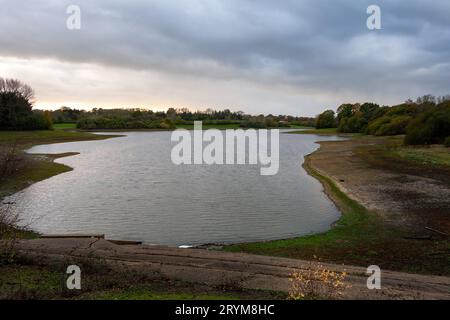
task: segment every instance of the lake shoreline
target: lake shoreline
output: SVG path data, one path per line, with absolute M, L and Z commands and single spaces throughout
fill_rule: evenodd
M 317 150 L 306 156 L 303 166 L 307 173 L 321 182 L 325 193 L 341 212 L 341 218 L 326 232 L 278 240 L 271 240 L 247 243 L 224 244 L 216 243 L 199 245 L 193 247 L 214 250 L 218 250 L 310 260 L 317 256 L 327 262 L 357 265 L 364 265 L 369 261 L 391 270 L 440 275 L 450 275 L 450 269 L 445 263 L 445 255 L 440 256 L 449 244 L 448 239 L 441 239 L 435 234 L 429 237 L 432 241 L 423 242 L 423 230 L 409 229 L 402 224 L 406 221 L 416 227 L 419 223 L 410 217 L 402 216 L 396 223 L 392 222 L 393 218 L 375 206 L 370 193 L 364 194 L 363 187 L 372 176 L 377 176 L 369 170 L 377 170 L 381 173 L 386 173 L 388 169 L 372 168 L 363 155 L 372 153 L 375 148 L 386 147 L 392 139 L 359 136 L 344 141 L 330 142 L 317 142 L 321 145 Z M 72 169 L 54 162 L 52 161 L 59 157 L 73 154 L 61 154 L 59 155 L 30 155 L 34 160 L 49 163 L 53 166 L 64 166 L 58 169 L 30 182 L 36 182 Z M 80 137 L 76 140 L 72 136 L 70 141 L 75 141 L 106 139 L 111 137 L 91 135 L 95 137 Z M 431 265 L 427 260 L 430 253 L 438 257 L 439 263 Z M 34 145 L 61 142 L 68 142 L 54 139 L 58 141 L 34 141 Z M 355 169 L 359 170 L 355 181 L 351 174 Z M 385 186 L 387 180 L 380 180 L 379 184 Z M 23 188 L 31 185 L 29 180 Z M 362 153 L 361 147 L 368 149 Z M 400 169 L 391 169 L 394 173 Z M 37 233 L 31 233 L 36 237 Z M 401 256 L 396 252 L 402 252 Z M 350 162 L 348 157 L 352 157 Z
M 0 204 L 6 198 L 27 188 L 37 182 L 43 181 L 59 174 L 71 171 L 74 169 L 66 165 L 55 162 L 55 160 L 60 158 L 77 155 L 77 152 L 70 152 L 55 154 L 30 154 L 25 151 L 32 147 L 45 144 L 49 144 L 82 141 L 94 141 L 120 137 L 120 135 L 96 135 L 91 133 L 77 132 L 71 132 L 60 130 L 55 130 L 51 131 L 31 131 L 27 132 L 21 131 L 14 132 L 0 131 L 0 147 L 5 149 L 10 148 L 14 148 L 14 161 L 18 167 L 13 170 L 19 173 L 14 172 L 0 182 Z M 28 228 L 23 228 L 17 227 L 15 232 L 17 237 L 22 238 L 35 238 L 39 236 L 38 233 Z
M 402 150 L 401 137 L 382 138 L 369 136 L 358 136 L 351 139 L 335 142 L 319 142 L 320 148 L 306 157 L 304 167 L 307 172 L 322 183 L 324 191 L 342 212 L 342 216 L 331 230 L 324 233 L 283 240 L 231 245 L 223 247 L 223 251 L 238 252 L 311 260 L 317 257 L 326 262 L 356 265 L 378 265 L 384 269 L 416 273 L 440 275 L 449 275 L 450 271 L 448 250 L 450 243 L 448 236 L 449 219 L 445 212 L 450 203 L 445 197 L 450 190 L 448 182 L 444 177 L 449 167 L 433 167 L 411 162 L 393 155 L 392 150 Z M 420 198 L 414 191 L 418 186 L 422 186 Z M 427 203 L 429 207 L 424 207 L 422 203 Z

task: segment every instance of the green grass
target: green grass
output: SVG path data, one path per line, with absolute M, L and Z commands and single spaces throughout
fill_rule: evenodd
M 75 123 L 54 123 L 53 125 L 53 129 L 58 130 L 68 130 L 75 129 L 77 128 L 77 124 Z
M 446 177 L 450 168 L 450 148 L 441 145 L 423 146 L 405 146 L 403 142 L 405 136 L 390 136 L 374 139 L 375 145 L 368 145 L 356 148 L 355 152 L 357 156 L 363 159 L 370 165 L 380 167 L 399 172 L 409 172 L 420 175 L 425 175 L 432 171 L 436 172 L 436 176 Z M 382 143 L 377 142 L 377 139 L 381 141 Z M 447 179 L 440 179 L 444 181 Z
M 9 299 L 13 298 L 18 299 L 26 299 L 47 298 L 56 295 L 62 283 L 62 275 L 52 270 L 38 266 L 25 266 L 12 265 L 0 267 L 0 299 Z
M 239 297 L 228 294 L 200 294 L 192 292 L 172 292 L 156 291 L 154 287 L 150 285 L 139 285 L 124 289 L 117 289 L 86 296 L 85 298 L 91 297 L 92 299 L 101 300 L 239 300 Z
M 315 128 L 311 127 L 300 125 L 290 125 L 290 128 L 293 129 L 306 129 L 311 130 Z
M 241 128 L 239 124 L 203 124 L 202 127 L 204 130 L 211 129 L 217 129 L 221 130 L 232 129 L 239 129 Z M 189 124 L 183 125 L 185 124 L 183 124 L 176 125 L 177 130 L 178 129 L 183 129 L 192 130 L 194 129 L 194 125 Z M 296 125 L 292 125 L 289 127 L 283 127 L 278 129 L 309 129 L 311 128 L 307 127 Z M 247 128 L 243 128 L 241 129 L 245 129 Z
M 414 162 L 425 165 L 440 166 L 450 166 L 450 148 L 443 147 L 439 146 L 433 146 L 431 147 L 402 147 L 390 151 L 392 155 L 401 159 L 408 161 Z
M 221 130 L 232 129 L 237 129 L 240 127 L 239 124 L 204 124 L 203 123 L 202 128 L 206 130 L 209 129 L 217 129 Z M 179 124 L 175 126 L 178 129 L 183 129 L 192 130 L 194 129 L 194 125 L 192 124 Z
M 99 265 L 91 270 L 78 262 L 82 270 L 81 290 L 70 291 L 65 288 L 66 275 L 65 270 L 66 266 L 73 263 L 68 261 L 64 263 L 58 263 L 45 266 L 30 264 L 21 264 L 0 265 L 0 299 L 67 299 L 90 300 L 245 300 L 286 299 L 285 294 L 267 291 L 249 290 L 231 290 L 227 292 L 221 288 L 207 287 L 199 284 L 194 285 L 180 281 L 157 278 L 148 278 L 141 274 L 133 272 L 113 271 L 104 266 Z M 101 270 L 96 269 L 101 266 Z

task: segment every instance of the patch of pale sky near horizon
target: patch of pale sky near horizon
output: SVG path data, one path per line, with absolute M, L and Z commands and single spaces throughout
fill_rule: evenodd
M 81 108 L 106 107 L 145 107 L 157 110 L 161 110 L 171 106 L 195 109 L 218 108 L 229 108 L 233 110 L 249 110 L 253 113 L 283 113 L 280 107 L 293 104 L 306 105 L 318 110 L 322 109 L 324 105 L 331 104 L 333 99 L 324 94 L 319 101 L 313 96 L 303 95 L 290 88 L 265 84 L 256 85 L 247 83 L 243 80 L 217 80 L 212 82 L 207 79 L 193 77 L 186 75 L 180 77 L 146 70 L 142 71 L 108 67 L 91 64 L 80 64 L 63 62 L 46 59 L 23 59 L 0 57 L 0 74 L 15 78 L 24 79 L 36 90 L 36 107 L 54 109 L 62 105 Z M 301 108 L 294 107 L 290 110 L 292 114 L 302 113 Z M 308 115 L 315 115 L 314 111 Z
M 281 84 L 255 83 L 239 79 L 219 79 L 213 80 L 187 75 L 175 75 L 149 70 L 137 70 L 86 63 L 76 63 L 64 62 L 51 59 L 22 59 L 11 57 L 0 57 L 0 74 L 6 77 L 25 79 L 36 91 L 36 108 L 54 109 L 64 106 L 87 109 L 98 108 L 138 107 L 156 110 L 165 110 L 169 107 L 187 107 L 193 110 L 203 110 L 210 107 L 216 109 L 229 108 L 234 111 L 242 110 L 254 114 L 285 114 L 313 116 L 327 108 L 335 109 L 341 101 L 357 101 L 353 93 L 340 91 L 319 93 L 311 89 L 300 90 L 294 87 Z M 346 100 L 346 95 L 352 96 L 355 100 Z

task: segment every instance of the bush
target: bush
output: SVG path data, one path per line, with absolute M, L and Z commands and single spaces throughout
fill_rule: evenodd
M 384 125 L 389 124 L 391 120 L 390 117 L 386 116 L 383 116 L 371 122 L 368 126 L 366 130 L 367 135 L 368 134 L 375 135 L 378 130 Z
M 399 116 L 397 117 L 391 118 L 389 122 L 387 123 L 382 124 L 374 134 L 374 135 L 378 136 L 399 135 L 404 134 L 406 133 L 406 129 L 408 125 L 412 119 L 410 116 Z
M 428 144 L 443 143 L 450 134 L 450 102 L 445 102 L 421 114 L 411 122 L 406 131 L 405 144 L 410 145 L 423 145 Z
M 396 116 L 392 117 L 386 116 L 379 118 L 370 123 L 366 130 L 366 133 L 378 136 L 399 135 L 406 133 L 406 129 L 409 124 L 413 118 L 407 115 L 402 115 L 400 116 Z
M 156 120 L 136 119 L 129 117 L 123 117 L 115 116 L 111 117 L 107 116 L 98 116 L 94 117 L 86 117 L 79 120 L 77 124 L 77 128 L 82 129 L 90 130 L 101 129 L 174 129 L 175 125 L 173 121 L 169 119 L 160 120 Z
M 349 118 L 342 118 L 339 125 L 338 130 L 339 131 L 345 133 L 356 133 L 363 132 L 365 127 L 366 127 L 367 123 L 360 113 L 358 113 L 353 116 Z
M 17 130 L 46 130 L 51 128 L 51 122 L 47 121 L 47 120 L 44 115 L 40 114 L 32 114 L 21 117 L 19 120 L 18 118 L 16 125 L 14 129 Z

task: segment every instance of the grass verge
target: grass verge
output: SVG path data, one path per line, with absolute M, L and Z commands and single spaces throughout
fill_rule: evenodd
M 65 271 L 66 265 L 62 264 L 41 265 L 35 264 L 12 265 L 0 266 L 0 299 L 53 299 L 62 300 L 66 299 L 85 300 L 252 300 L 283 299 L 287 296 L 279 293 L 251 290 L 224 290 L 220 288 L 208 287 L 201 285 L 193 285 L 182 281 L 170 280 L 155 276 L 151 277 L 132 271 L 113 271 L 99 264 L 95 267 L 82 266 L 82 272 L 81 290 L 66 290 L 66 283 L 67 275 Z M 81 267 L 83 263 L 77 262 Z

